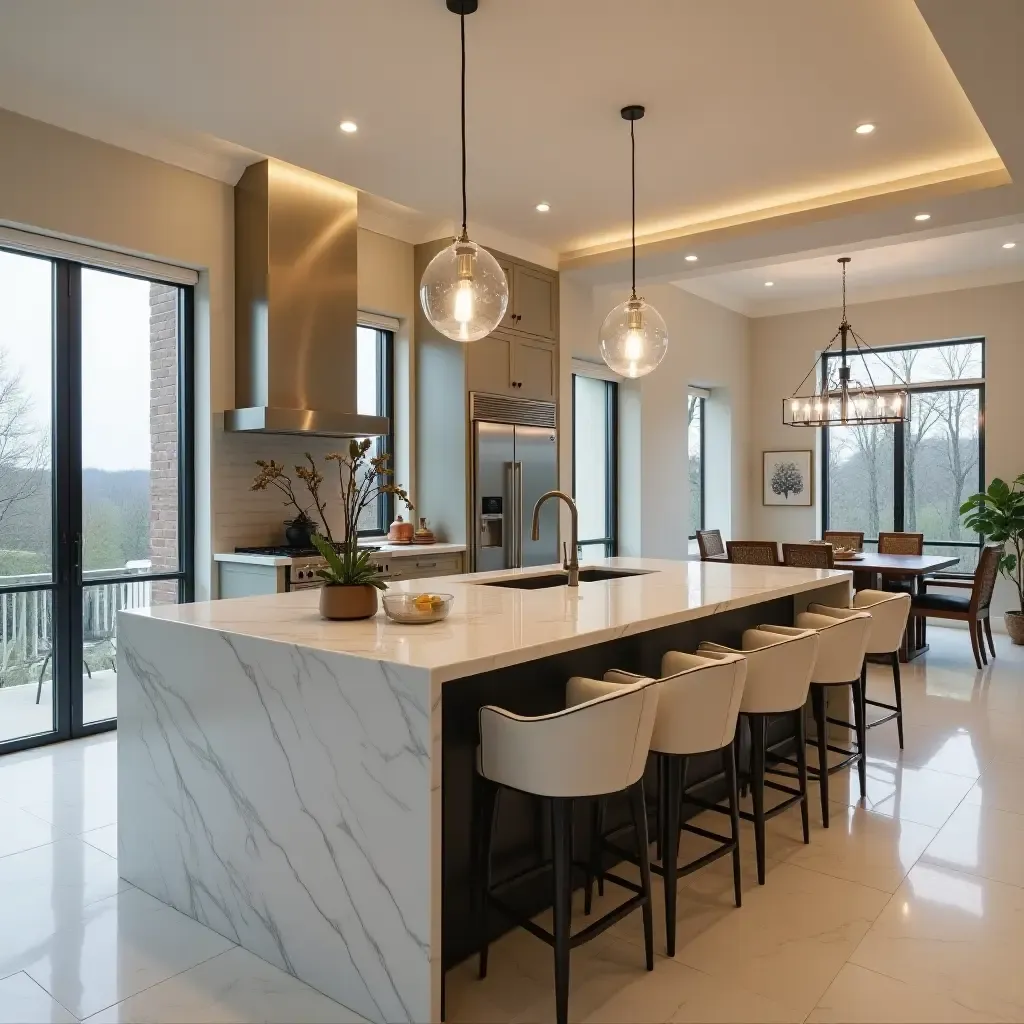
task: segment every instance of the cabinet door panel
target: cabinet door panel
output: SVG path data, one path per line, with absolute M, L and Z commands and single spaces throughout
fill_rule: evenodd
M 493 334 L 485 338 L 467 345 L 467 377 L 469 390 L 498 394 L 517 394 L 519 390 L 512 387 L 512 343 L 509 338 Z
M 514 266 L 510 261 L 502 257 L 494 257 L 505 274 L 509 292 L 508 303 L 504 317 L 498 324 L 498 328 L 515 329 L 517 325 L 515 317 L 515 298 L 514 287 L 515 283 Z
M 544 401 L 555 401 L 557 385 L 557 350 L 555 346 L 541 341 L 536 342 L 517 339 L 513 349 L 513 379 L 518 385 L 515 391 L 520 397 Z
M 517 265 L 513 266 L 514 287 L 513 294 L 516 320 L 513 326 L 516 331 L 555 341 L 557 334 L 557 276 Z

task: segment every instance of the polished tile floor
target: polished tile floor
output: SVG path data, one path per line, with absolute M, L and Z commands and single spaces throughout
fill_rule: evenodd
M 750 833 L 744 832 L 744 908 L 731 906 L 731 867 L 723 860 L 684 880 L 679 889 L 677 956 L 665 958 L 661 898 L 656 879 L 656 971 L 645 972 L 638 914 L 573 953 L 570 1011 L 574 1021 L 646 1021 L 1024 1021 L 1024 651 L 997 634 L 998 660 L 983 672 L 975 672 L 966 633 L 930 627 L 931 652 L 904 670 L 906 749 L 900 754 L 894 723 L 869 732 L 869 791 L 863 803 L 847 772 L 832 776 L 832 826 L 826 832 L 817 823 L 817 791 L 813 791 L 811 845 L 800 843 L 798 814 L 788 813 L 769 823 L 767 886 L 756 886 Z M 74 1021 L 191 1024 L 234 1022 L 344 1022 L 358 1020 L 351 1012 L 119 879 L 116 866 L 116 734 L 0 757 L 0 1024 Z M 450 1022 L 533 1022 L 553 1018 L 551 952 L 525 932 L 513 932 L 493 946 L 489 978 L 480 983 L 470 962 L 448 974 Z M 870 692 L 886 699 L 886 673 L 872 668 Z M 686 846 L 681 856 L 692 857 L 701 847 Z

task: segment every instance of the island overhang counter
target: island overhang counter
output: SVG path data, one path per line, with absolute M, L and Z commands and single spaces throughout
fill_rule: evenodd
M 489 581 L 558 571 L 552 567 L 432 579 L 429 588 L 456 596 L 449 619 L 427 626 L 398 625 L 383 617 L 348 623 L 320 620 L 314 591 L 121 612 L 118 625 L 119 867 L 124 878 L 374 1021 L 438 1020 L 444 966 L 467 955 L 474 942 L 467 925 L 470 813 L 476 709 L 492 702 L 528 715 L 557 709 L 571 674 L 599 676 L 613 666 L 656 676 L 666 649 L 692 650 L 704 639 L 737 645 L 743 629 L 761 622 L 788 624 L 809 602 L 847 603 L 850 572 L 614 557 L 587 562 L 639 574 L 569 587 L 529 590 L 484 585 Z M 511 813 L 505 850 L 511 860 L 527 846 L 541 847 L 536 815 Z M 393 584 L 398 591 L 423 589 L 422 580 Z

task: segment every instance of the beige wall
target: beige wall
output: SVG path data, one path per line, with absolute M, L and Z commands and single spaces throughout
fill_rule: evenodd
M 636 382 L 620 382 L 620 550 L 625 554 L 678 558 L 686 557 L 689 493 L 686 385 L 698 385 L 712 391 L 708 407 L 706 491 L 707 525 L 720 527 L 727 535 L 740 535 L 747 530 L 749 502 L 749 321 L 745 317 L 667 284 L 639 289 L 666 320 L 670 347 L 658 370 Z M 605 313 L 628 296 L 624 288 L 594 288 L 589 304 L 564 274 L 562 284 L 563 402 L 569 397 L 565 359 L 573 356 L 595 362 L 600 360 L 598 330 Z M 571 483 L 571 461 L 563 458 L 563 486 Z
M 248 520 L 231 518 L 252 500 L 245 487 L 248 461 L 261 446 L 258 438 L 222 435 L 222 412 L 234 405 L 233 186 L 0 109 L 0 223 L 195 269 L 201 277 L 196 291 L 195 362 L 196 449 L 196 597 L 210 596 L 212 584 L 212 552 L 245 532 Z M 358 294 L 360 308 L 397 317 L 401 322 L 396 348 L 397 466 L 400 478 L 411 485 L 415 470 L 410 433 L 415 371 L 412 344 L 413 308 L 416 300 L 412 245 L 360 228 Z M 276 457 L 298 457 L 305 444 L 271 443 Z M 273 515 L 279 529 L 279 508 L 267 506 L 261 516 Z M 266 528 L 261 526 L 249 530 L 250 535 Z
M 1012 478 L 1024 471 L 1024 408 L 1020 396 L 1024 372 L 1024 282 L 855 305 L 849 309 L 849 320 L 871 347 L 982 336 L 986 341 L 986 477 Z M 760 500 L 761 480 L 760 458 L 762 450 L 813 448 L 817 453 L 818 431 L 781 425 L 781 398 L 790 395 L 836 329 L 840 314 L 839 308 L 755 319 L 752 323 L 752 371 L 755 382 L 752 412 L 752 462 L 749 486 L 753 501 L 752 534 L 761 537 L 800 541 L 819 535 L 821 525 L 820 474 L 816 471 L 814 506 L 804 509 L 763 507 Z M 1009 592 L 1001 582 L 998 603 L 1005 608 Z

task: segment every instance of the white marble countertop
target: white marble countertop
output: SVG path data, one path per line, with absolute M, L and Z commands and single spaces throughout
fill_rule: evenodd
M 152 618 L 426 670 L 439 682 L 584 647 L 623 636 L 849 581 L 850 572 L 631 558 L 589 559 L 586 564 L 647 571 L 644 575 L 542 590 L 523 590 L 477 585 L 484 580 L 557 571 L 556 566 L 392 582 L 393 590 L 452 593 L 456 601 L 447 620 L 429 625 L 399 625 L 386 618 L 382 609 L 374 618 L 353 622 L 330 622 L 318 617 L 318 590 L 200 603 L 156 607 L 120 614 L 141 614 Z
M 408 557 L 433 554 L 452 554 L 465 552 L 467 547 L 463 544 L 438 542 L 428 545 L 401 545 L 384 542 L 367 541 L 363 546 L 378 548 L 377 554 L 386 555 L 390 558 Z M 286 566 L 292 564 L 293 556 L 234 552 L 225 552 L 214 554 L 214 561 L 255 565 L 278 566 Z

